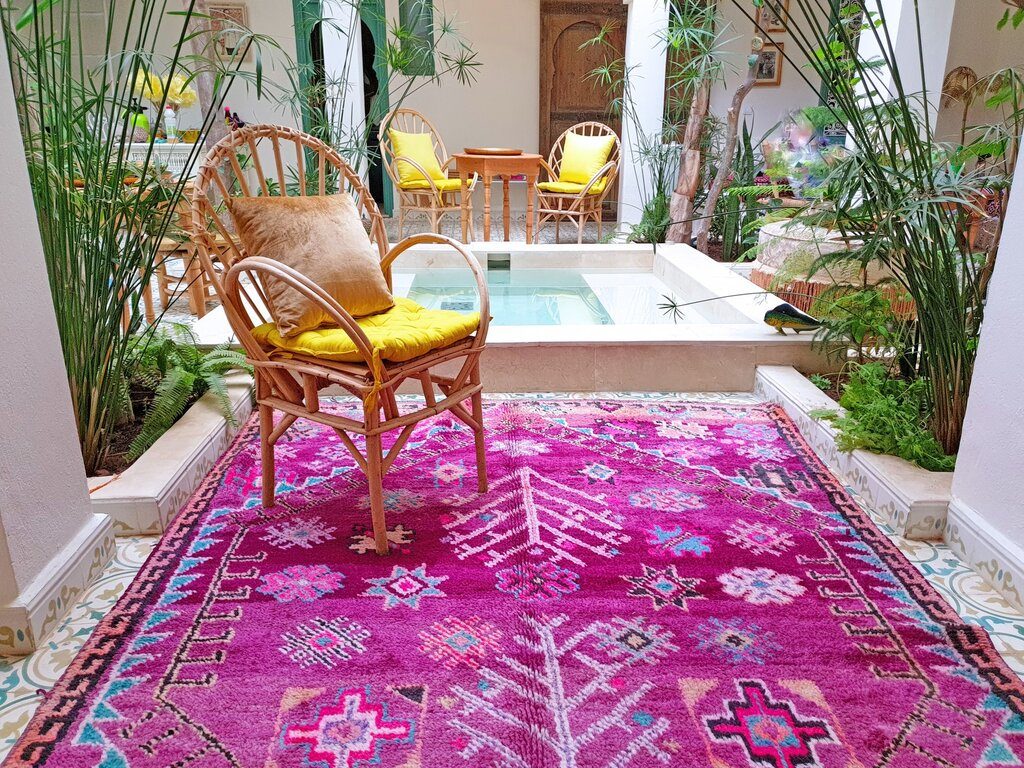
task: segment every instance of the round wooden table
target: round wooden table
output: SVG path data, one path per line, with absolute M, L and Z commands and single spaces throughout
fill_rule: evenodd
M 509 181 L 514 176 L 525 176 L 527 185 L 526 242 L 532 242 L 536 187 L 543 156 L 538 154 L 498 155 L 472 154 L 463 152 L 454 154 L 462 187 L 461 207 L 462 238 L 465 243 L 468 236 L 468 181 L 474 173 L 482 178 L 484 186 L 484 241 L 490 240 L 491 194 L 491 184 L 495 178 L 501 178 L 503 183 L 503 213 L 504 239 L 509 241 L 510 223 L 509 198 Z

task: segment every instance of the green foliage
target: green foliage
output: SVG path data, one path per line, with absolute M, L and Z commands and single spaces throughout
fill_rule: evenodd
M 835 286 L 815 299 L 811 312 L 822 324 L 816 336 L 816 342 L 824 346 L 831 355 L 846 360 L 850 351 L 854 352 L 857 362 L 865 363 L 871 348 L 883 350 L 903 348 L 906 326 L 896 318 L 889 297 L 880 287 L 872 286 L 859 289 L 851 289 L 841 286 Z
M 764 160 L 758 148 L 767 136 L 779 126 L 774 126 L 757 141 L 753 139 L 748 122 L 744 120 L 737 146 L 736 155 L 732 162 L 733 177 L 729 187 L 723 192 L 723 209 L 714 216 L 713 232 L 720 236 L 723 248 L 722 255 L 723 261 L 738 261 L 757 244 L 759 227 L 752 226 L 760 217 L 766 206 L 760 205 L 758 201 L 773 194 L 774 187 L 756 185 L 757 173 Z
M 141 431 L 133 441 L 126 456 L 128 462 L 134 461 L 176 422 L 190 404 L 207 392 L 214 395 L 225 418 L 234 426 L 235 422 L 225 377 L 231 370 L 241 370 L 252 374 L 252 368 L 243 355 L 224 344 L 207 351 L 200 350 L 187 325 L 174 325 L 171 330 L 160 330 L 134 339 L 131 349 L 132 365 L 129 378 L 132 383 L 153 390 L 154 397 L 143 419 Z
M 955 465 L 955 456 L 947 455 L 928 427 L 928 384 L 923 378 L 910 381 L 890 377 L 884 366 L 876 362 L 853 368 L 849 382 L 845 385 L 840 403 L 847 413 L 840 416 L 837 412 L 817 413 L 813 415 L 830 420 L 838 430 L 837 447 L 846 452 L 861 449 L 899 457 L 932 471 L 951 471 Z
M 628 241 L 634 243 L 661 243 L 665 241 L 665 237 L 670 223 L 670 201 L 668 195 L 660 193 L 647 202 L 642 213 L 640 222 L 633 226 L 628 237 Z
M 809 381 L 822 391 L 827 391 L 832 387 L 832 382 L 826 377 L 820 374 L 812 374 L 808 377 Z
M 902 373 L 924 384 L 914 383 L 915 391 L 923 392 L 924 411 L 933 433 L 947 453 L 954 453 L 959 445 L 989 281 L 996 253 L 975 254 L 963 233 L 966 214 L 975 210 L 981 189 L 993 183 L 993 167 L 950 173 L 957 149 L 937 141 L 931 129 L 933 107 L 927 99 L 906 89 L 909 78 L 899 77 L 901 64 L 917 72 L 924 58 L 920 45 L 916 61 L 897 60 L 893 42 L 887 35 L 884 3 L 863 22 L 855 15 L 842 15 L 839 22 L 828 27 L 806 19 L 816 19 L 817 5 L 810 0 L 793 0 L 799 12 L 787 16 L 787 48 L 806 58 L 829 91 L 835 110 L 848 123 L 848 149 L 831 155 L 826 164 L 821 197 L 795 217 L 803 225 L 828 227 L 851 247 L 820 256 L 809 271 L 858 269 L 874 261 L 886 268 L 914 302 L 917 314 L 905 337 L 913 340 L 912 368 Z M 860 52 L 859 38 L 870 39 L 879 56 L 867 60 Z M 762 0 L 781 15 L 780 0 Z M 881 83 L 882 72 L 893 73 L 886 86 Z M 850 3 L 850 9 L 861 10 L 862 3 Z M 914 5 L 915 17 L 927 11 Z

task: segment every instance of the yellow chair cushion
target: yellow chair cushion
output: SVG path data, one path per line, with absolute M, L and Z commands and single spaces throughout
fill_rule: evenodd
M 379 314 L 358 318 L 357 322 L 384 361 L 403 362 L 467 338 L 477 330 L 480 320 L 479 313 L 464 313 L 446 310 L 430 310 L 405 297 L 395 297 L 395 307 Z M 278 332 L 274 323 L 266 323 L 254 329 L 253 334 L 257 341 L 286 351 L 336 362 L 363 362 L 353 342 L 344 330 L 339 328 L 321 328 L 301 333 L 285 340 Z
M 562 194 L 577 195 L 581 193 L 586 185 L 583 184 L 559 181 L 553 182 L 543 182 L 538 184 L 538 188 L 543 192 L 555 194 Z M 607 184 L 607 178 L 602 178 L 592 186 L 587 194 L 591 195 L 597 195 L 604 191 Z
M 585 185 L 607 163 L 615 141 L 614 135 L 600 136 L 585 136 L 571 132 L 566 135 L 563 149 L 558 181 Z
M 440 192 L 460 191 L 461 187 L 461 180 L 457 178 L 450 179 L 447 178 L 443 179 L 434 179 L 434 184 Z M 400 187 L 404 190 L 427 190 L 430 188 L 429 183 L 425 180 L 403 183 Z
M 389 135 L 396 157 L 405 157 L 419 164 L 430 177 L 436 180 L 444 180 L 446 176 L 435 153 L 431 133 L 406 133 L 394 130 L 389 130 Z M 400 185 L 404 188 L 409 182 L 426 182 L 426 178 L 414 165 L 398 159 L 397 164 Z

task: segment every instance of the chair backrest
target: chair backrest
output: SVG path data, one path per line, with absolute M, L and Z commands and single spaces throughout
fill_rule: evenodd
M 570 132 L 585 136 L 614 136 L 614 142 L 608 160 L 615 163 L 616 168 L 612 172 L 613 176 L 617 171 L 621 153 L 621 143 L 619 137 L 612 128 L 602 123 L 594 121 L 588 121 L 572 126 L 561 134 L 552 146 L 549 156 L 548 163 L 557 177 L 560 172 L 566 138 Z
M 433 124 L 423 115 L 416 110 L 405 108 L 400 108 L 389 113 L 381 123 L 378 134 L 378 139 L 384 166 L 390 178 L 395 185 L 400 187 L 400 177 L 397 166 L 396 157 L 389 133 L 391 129 L 405 133 L 425 133 L 430 134 L 434 151 L 441 165 L 445 164 L 449 158 L 447 150 L 439 133 Z
M 213 264 L 218 259 L 228 268 L 247 256 L 224 204 L 231 198 L 266 196 L 311 196 L 344 193 L 351 194 L 368 230 L 368 234 L 383 260 L 389 247 L 381 213 L 363 181 L 335 150 L 317 138 L 292 128 L 270 125 L 251 125 L 233 131 L 210 150 L 196 174 L 192 196 L 192 234 L 204 272 L 224 305 L 229 302 L 221 274 Z M 233 327 L 237 318 L 250 328 L 268 321 L 266 292 L 258 282 L 241 287 L 241 318 L 230 317 Z M 269 161 L 271 176 L 265 172 L 265 161 Z

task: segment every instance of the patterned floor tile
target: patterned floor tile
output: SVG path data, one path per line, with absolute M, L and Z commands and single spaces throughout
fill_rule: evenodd
M 12 747 L 40 701 L 42 692 L 50 689 L 101 619 L 123 592 L 156 543 L 156 537 L 119 538 L 115 558 L 101 577 L 83 596 L 41 649 L 24 658 L 0 657 L 0 761 Z M 1024 616 L 984 582 L 982 578 L 961 561 L 941 542 L 919 542 L 902 539 L 873 512 L 874 520 L 967 622 L 986 628 L 1011 669 L 1024 676 Z M 758 402 L 753 395 L 729 393 L 704 393 L 685 397 L 706 402 L 737 403 Z M 629 398 L 651 400 L 680 398 L 680 394 L 580 393 L 576 397 L 585 398 L 603 397 L 610 399 Z M 529 395 L 498 395 L 494 398 L 541 398 L 554 396 L 546 393 Z M 847 489 L 862 506 L 868 507 L 852 489 Z M 575 396 L 558 393 L 557 397 L 563 398 Z

